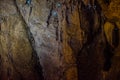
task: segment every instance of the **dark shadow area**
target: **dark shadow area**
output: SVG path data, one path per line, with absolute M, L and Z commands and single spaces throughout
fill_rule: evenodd
M 119 30 L 117 26 L 116 25 L 112 33 L 112 44 L 115 46 L 113 47 L 117 47 L 119 44 Z
M 106 47 L 104 50 L 104 56 L 105 60 L 103 70 L 105 71 L 109 71 L 111 67 L 112 62 L 111 61 L 112 58 L 114 54 L 113 51 L 114 51 L 112 47 L 111 47 L 107 42 Z
M 105 4 L 109 5 L 111 1 L 112 0 L 103 0 Z

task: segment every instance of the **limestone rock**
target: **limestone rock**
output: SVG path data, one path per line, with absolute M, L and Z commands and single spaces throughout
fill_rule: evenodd
M 24 0 L 0 0 L 0 80 L 120 80 L 120 38 L 120 13 L 119 6 L 120 0 L 27 0 L 28 2 Z

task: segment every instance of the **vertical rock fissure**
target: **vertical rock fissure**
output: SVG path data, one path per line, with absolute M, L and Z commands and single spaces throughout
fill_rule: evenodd
M 52 15 L 53 7 L 53 3 L 50 5 L 52 6 L 49 13 L 48 18 L 46 22 L 47 22 L 47 27 L 48 27 L 50 23 L 50 19 Z
M 101 72 L 100 68 L 101 68 L 98 64 L 98 62 L 94 62 L 94 57 L 92 56 L 98 56 L 98 55 L 94 50 L 96 44 L 98 44 L 98 41 L 96 40 L 100 40 L 97 38 L 100 37 L 102 33 L 102 27 L 104 24 L 102 22 L 102 17 L 103 19 L 101 12 L 101 8 L 98 3 L 97 0 L 89 0 L 91 1 L 88 4 L 84 4 L 84 3 L 82 0 L 79 4 L 81 3 L 80 10 L 81 14 L 80 15 L 80 25 L 81 29 L 85 32 L 86 39 L 87 39 L 85 43 L 83 44 L 81 49 L 79 51 L 76 58 L 77 58 L 77 63 L 76 61 L 78 68 L 78 79 L 80 80 L 84 80 L 82 79 L 87 80 L 91 79 L 95 80 L 99 78 L 97 74 L 100 74 L 100 70 Z M 96 71 L 98 70 L 98 72 L 97 72 L 93 71 L 91 74 L 89 71 L 94 68 L 95 67 L 96 67 Z M 100 46 L 102 46 L 101 44 Z
M 14 3 L 16 7 L 16 9 L 18 12 L 18 13 L 20 16 L 22 20 L 25 25 L 25 29 L 28 37 L 28 39 L 32 48 L 32 52 L 33 50 L 32 55 L 32 59 L 35 71 L 36 72 L 39 74 L 40 80 L 41 80 L 45 79 L 43 77 L 42 68 L 40 64 L 39 59 L 37 55 L 37 53 L 35 49 L 35 43 L 34 38 L 29 28 L 27 23 L 21 13 L 21 10 L 20 12 L 18 5 L 17 7 L 17 2 L 18 1 L 14 0 Z M 29 17 L 32 11 L 32 7 L 30 10 Z
M 119 39 L 120 41 L 119 36 L 119 29 L 115 23 L 114 22 L 114 26 L 115 26 L 112 33 L 112 43 L 116 49 L 117 46 L 118 48 L 119 43 Z

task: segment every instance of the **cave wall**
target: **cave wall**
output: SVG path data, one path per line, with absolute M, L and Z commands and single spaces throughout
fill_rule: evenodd
M 32 0 L 31 3 L 28 3 L 24 0 L 0 0 L 0 79 L 3 80 L 120 80 L 120 45 L 119 41 L 120 33 L 120 15 L 119 6 L 120 0 Z

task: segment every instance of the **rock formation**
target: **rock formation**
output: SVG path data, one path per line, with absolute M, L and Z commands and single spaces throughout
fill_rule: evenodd
M 120 80 L 120 23 L 120 0 L 0 0 L 0 80 Z

